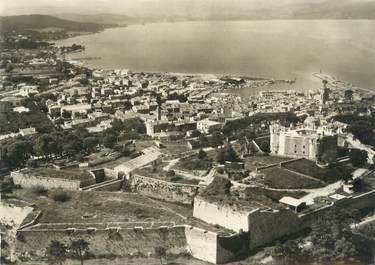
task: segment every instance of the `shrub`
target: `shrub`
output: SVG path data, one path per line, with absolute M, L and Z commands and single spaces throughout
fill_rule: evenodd
M 171 178 L 175 176 L 175 171 L 173 170 L 169 170 L 166 174 L 166 176 Z
M 39 196 L 46 195 L 48 194 L 48 190 L 44 187 L 39 185 L 37 186 L 35 186 L 31 188 L 31 189 L 34 194 Z
M 183 179 L 181 176 L 174 176 L 170 178 L 170 181 L 175 182 L 177 182 Z
M 64 202 L 68 201 L 71 197 L 70 196 L 67 192 L 60 190 L 56 191 L 52 194 L 52 199 L 55 201 L 60 202 Z
M 203 150 L 201 149 L 198 154 L 198 158 L 201 159 L 205 159 L 207 157 L 207 153 Z

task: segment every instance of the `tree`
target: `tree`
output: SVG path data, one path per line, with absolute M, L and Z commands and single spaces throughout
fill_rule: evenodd
M 345 89 L 344 95 L 345 99 L 349 101 L 351 101 L 353 98 L 353 91 L 351 89 L 347 89 L 346 91 Z
M 154 248 L 156 258 L 159 258 L 160 259 L 160 263 L 163 264 L 162 259 L 163 258 L 165 258 L 166 254 L 166 249 L 164 247 L 160 246 L 156 247 L 155 246 L 155 250 Z
M 111 134 L 107 134 L 103 139 L 103 145 L 108 148 L 113 148 L 117 140 L 117 137 L 115 135 Z
M 216 158 L 216 161 L 222 164 L 224 164 L 226 160 L 227 161 L 231 162 L 235 162 L 239 161 L 239 158 L 236 153 L 232 146 L 230 144 L 226 144 L 225 147 L 220 150 L 219 151 Z
M 167 170 L 166 176 L 169 177 L 174 177 L 176 175 L 174 170 L 169 170 L 168 172 Z
M 196 138 L 194 137 L 199 137 L 201 134 L 201 132 L 197 130 L 195 130 L 191 132 L 191 137 Z
M 349 153 L 349 157 L 351 162 L 354 167 L 358 167 L 362 166 L 366 164 L 368 155 L 366 151 L 364 150 L 355 149 L 351 149 L 351 150 Z
M 202 160 L 206 158 L 207 157 L 207 153 L 203 150 L 201 148 L 198 154 L 198 159 L 201 159 Z
M 46 253 L 46 254 L 48 257 L 48 263 L 52 265 L 57 264 L 58 264 L 62 265 L 63 263 L 67 258 L 67 248 L 65 245 L 58 241 L 52 240 L 47 248 Z
M 9 167 L 14 168 L 20 167 L 24 165 L 27 160 L 30 156 L 31 151 L 31 147 L 29 143 L 27 141 L 21 140 L 17 140 L 13 142 L 6 146 L 5 151 L 5 161 Z
M 9 73 L 10 72 L 14 69 L 14 68 L 13 64 L 9 63 L 8 63 L 5 69 L 5 72 Z
M 221 133 L 219 132 L 213 132 L 211 137 L 209 139 L 209 145 L 212 146 L 217 146 L 222 145 L 223 141 L 223 137 Z
M 357 251 L 352 241 L 352 234 L 350 230 L 350 224 L 353 220 L 344 212 L 337 212 L 331 211 L 326 214 L 324 218 L 314 223 L 312 227 L 311 240 L 314 246 L 311 250 L 311 256 L 316 257 L 322 259 L 337 259 L 352 258 L 357 255 Z
M 50 148 L 52 140 L 52 138 L 51 136 L 47 134 L 43 134 L 35 140 L 33 146 L 34 153 L 40 156 L 46 157 L 50 156 L 51 152 Z
M 77 239 L 79 240 L 72 241 L 72 242 L 69 248 L 73 253 L 75 257 L 79 258 L 81 265 L 85 264 L 84 263 L 84 259 L 86 258 L 89 248 L 89 243 L 86 241 L 82 239 Z
M 71 119 L 72 115 L 71 113 L 66 111 L 67 110 L 63 110 L 62 115 L 63 118 L 66 119 Z
M 83 141 L 83 146 L 84 148 L 87 152 L 91 152 L 95 150 L 95 148 L 99 143 L 99 139 L 97 137 L 93 136 L 88 136 L 90 137 L 86 137 Z
M 1 198 L 1 197 L 6 198 L 7 198 L 10 193 L 12 193 L 15 187 L 15 186 L 12 179 L 11 178 L 7 178 L 0 182 L 0 195 L 1 193 L 0 200 Z
M 270 145 L 269 141 L 262 141 L 259 146 L 259 147 L 263 152 L 268 153 L 270 152 Z

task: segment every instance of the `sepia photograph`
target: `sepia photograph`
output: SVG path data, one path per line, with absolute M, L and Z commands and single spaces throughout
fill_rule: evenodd
M 216 264 L 239 265 L 375 265 L 375 0 L 0 0 L 0 265 L 209 265 Z

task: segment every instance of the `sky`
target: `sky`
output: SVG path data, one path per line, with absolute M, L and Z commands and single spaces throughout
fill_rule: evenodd
M 251 9 L 282 5 L 312 1 L 316 2 L 325 0 L 0 0 L 0 15 L 12 15 L 38 13 L 48 14 L 69 13 L 80 13 L 84 14 L 99 13 L 116 13 L 129 15 L 147 13 L 168 13 L 172 12 L 177 14 L 187 12 L 199 12 L 203 13 L 218 9 Z
M 170 14 L 179 15 L 192 13 L 202 15 L 208 14 L 213 12 L 218 13 L 227 11 L 232 13 L 249 11 L 261 8 L 290 7 L 307 4 L 325 2 L 336 2 L 341 5 L 341 3 L 349 2 L 353 3 L 370 2 L 375 0 L 0 0 L 0 15 L 39 14 L 53 14 L 72 13 L 83 14 L 106 13 L 113 13 L 134 16 L 144 14 Z

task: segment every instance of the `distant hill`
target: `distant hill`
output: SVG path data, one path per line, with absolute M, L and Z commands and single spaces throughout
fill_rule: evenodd
M 79 22 L 88 23 L 113 24 L 122 25 L 124 25 L 144 22 L 143 18 L 117 14 L 104 13 L 100 14 L 77 14 L 65 13 L 63 14 L 57 14 L 56 16 L 62 19 L 65 19 Z
M 272 9 L 266 10 L 265 15 L 271 17 L 277 18 L 298 19 L 375 19 L 375 1 L 353 1 L 331 0 L 326 1 L 313 1 L 297 5 L 286 6 L 276 9 Z
M 59 18 L 53 16 L 43 15 L 21 15 L 19 16 L 8 16 L 0 17 L 0 27 L 1 33 L 5 33 L 14 31 L 19 32 L 26 30 L 34 29 L 53 28 L 59 28 L 63 29 L 67 31 L 88 32 L 94 32 L 102 30 L 107 27 L 114 26 L 114 25 L 103 24 L 95 23 L 88 23 L 72 21 Z
M 138 23 L 143 23 L 163 21 L 180 21 L 203 20 L 211 21 L 214 20 L 252 20 L 293 19 L 375 19 L 375 1 L 368 0 L 327 0 L 301 1 L 290 1 L 286 4 L 276 3 L 258 7 L 250 4 L 246 5 L 230 5 L 225 8 L 218 3 L 218 6 L 204 6 L 204 0 L 202 3 L 203 7 L 196 12 L 177 9 L 172 12 L 140 12 L 131 16 L 123 14 L 101 13 L 103 14 L 74 14 L 68 13 L 55 15 L 61 18 L 87 23 L 96 23 L 124 25 Z

